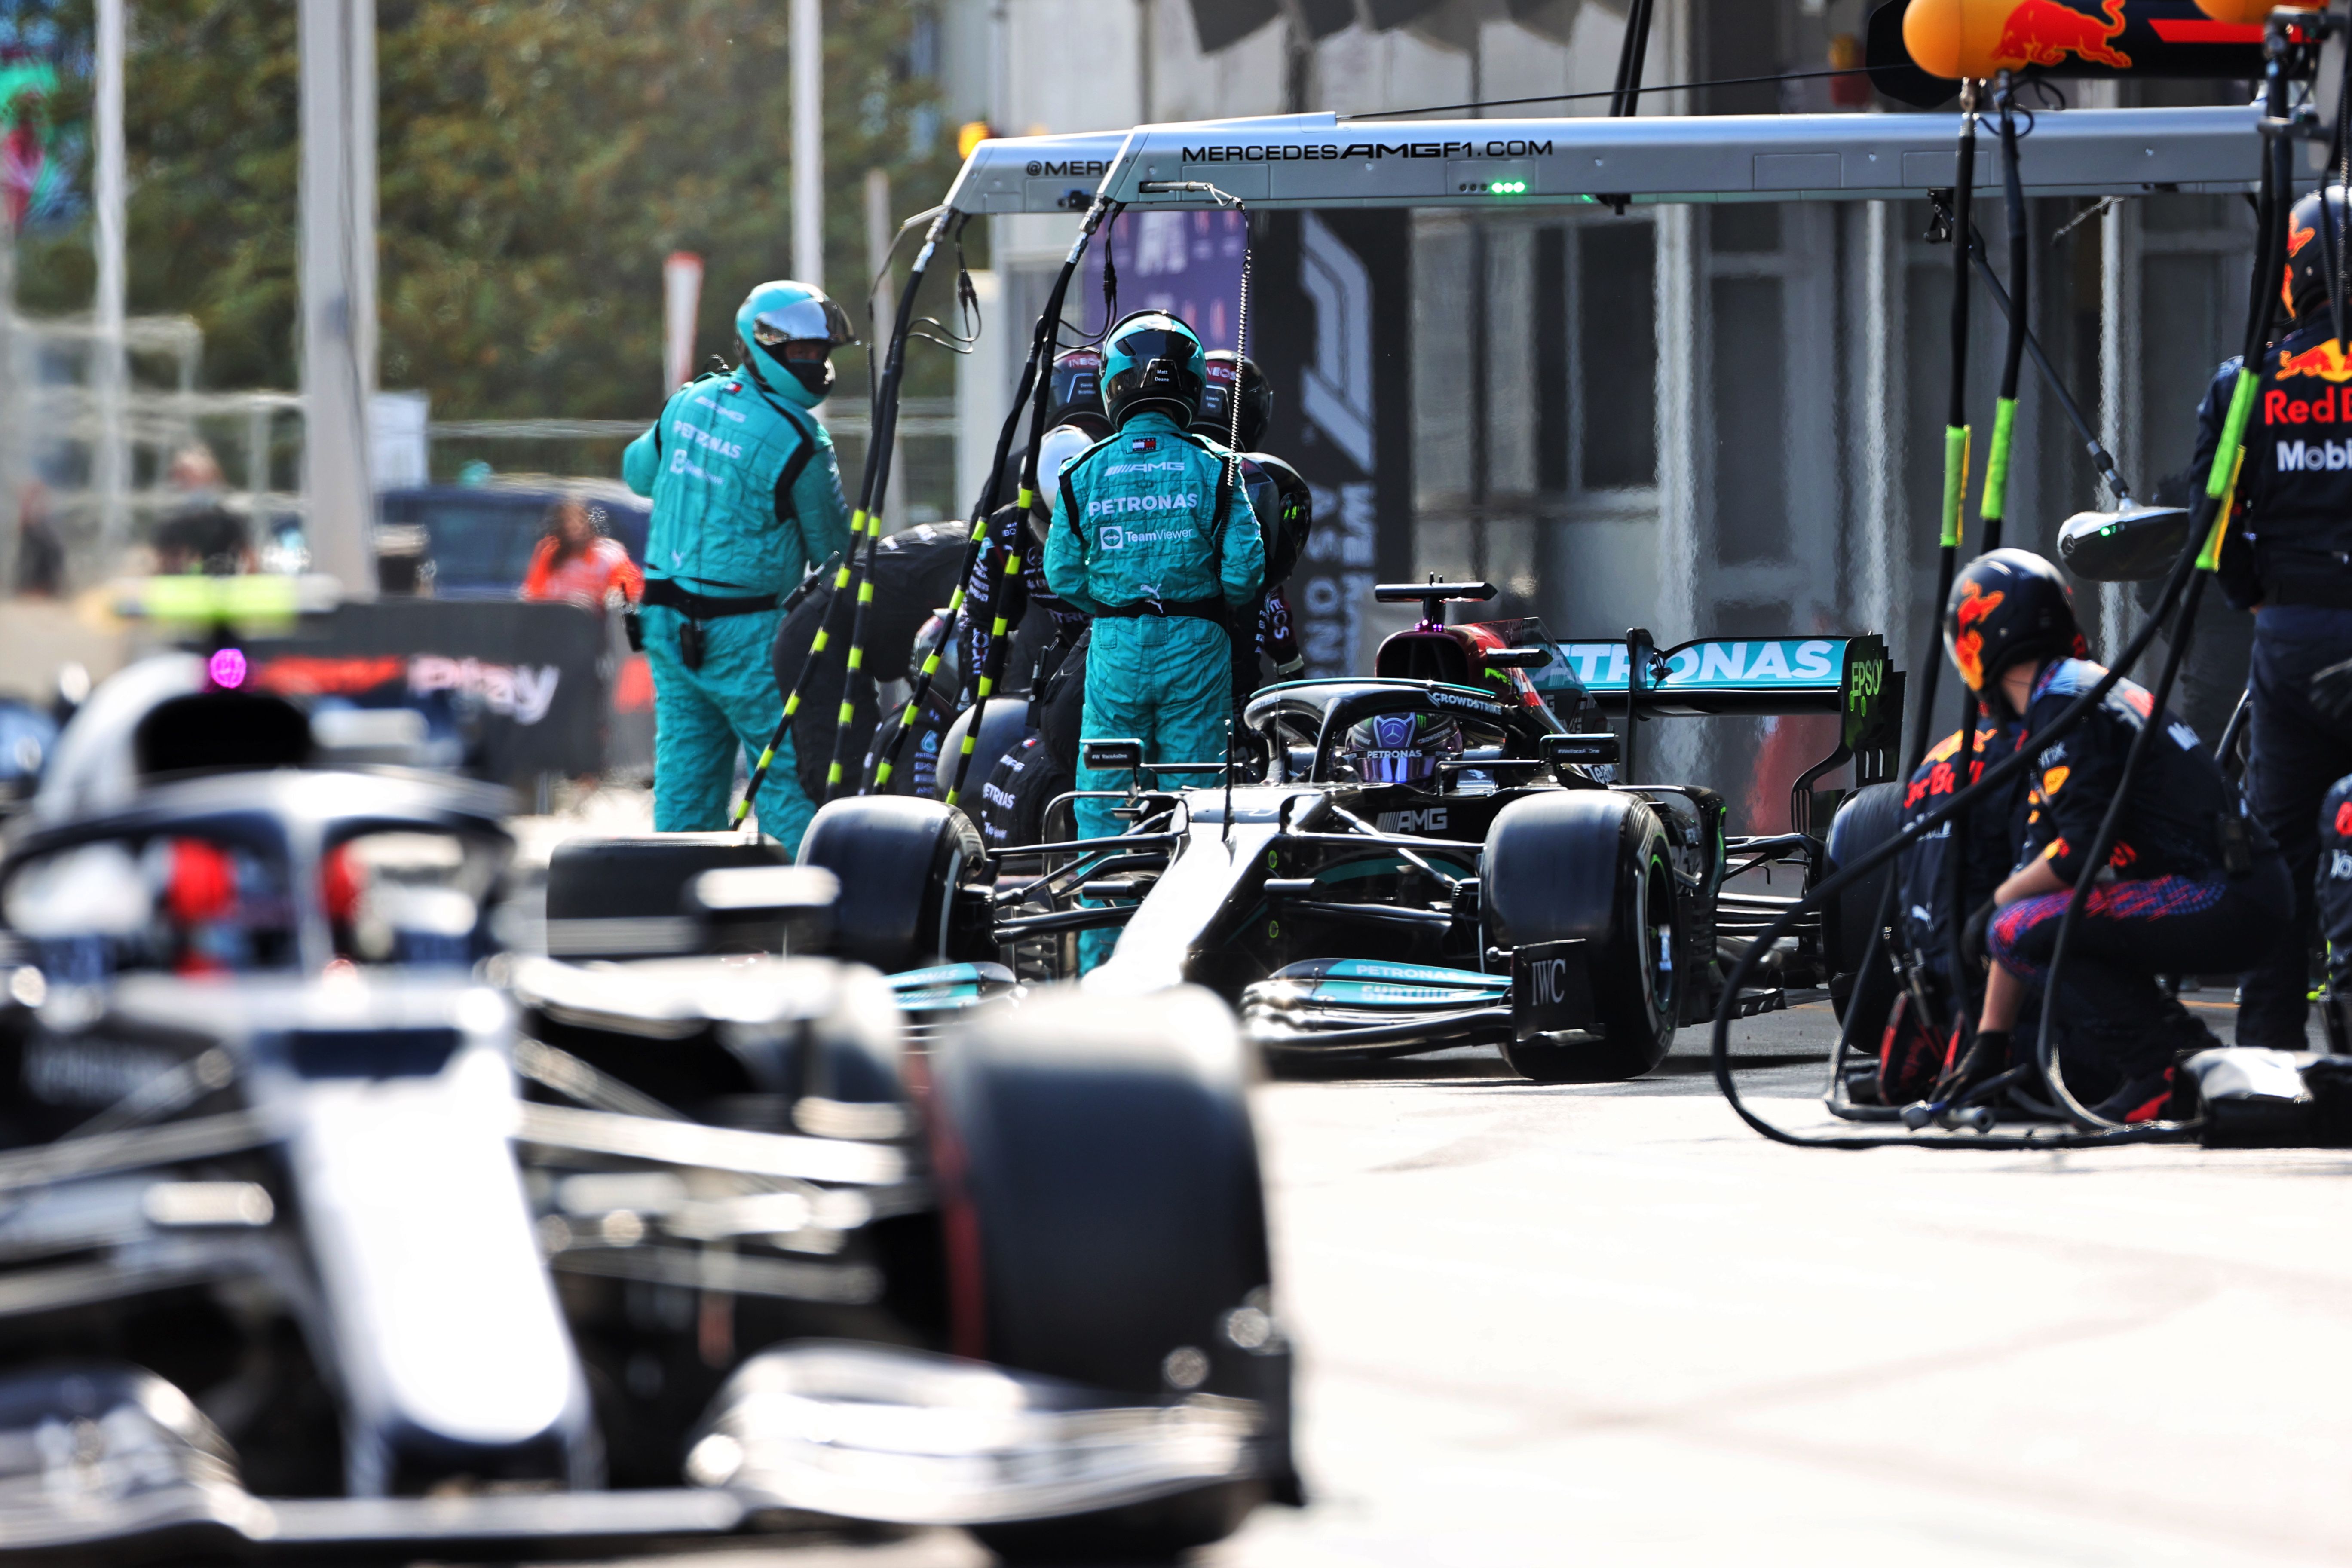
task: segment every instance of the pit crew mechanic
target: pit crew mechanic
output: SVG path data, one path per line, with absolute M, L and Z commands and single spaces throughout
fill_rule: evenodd
M 833 385 L 832 350 L 856 341 L 842 309 L 814 286 L 781 279 L 753 288 L 736 314 L 738 367 L 692 380 L 669 398 L 657 423 L 626 448 L 622 470 L 633 491 L 653 498 L 643 601 L 645 642 L 656 685 L 655 826 L 658 832 L 724 829 L 738 747 L 756 759 L 774 723 L 778 701 L 769 659 L 783 595 L 817 562 L 849 546 L 849 520 L 831 438 L 808 413 Z M 755 805 L 761 830 L 795 849 L 814 807 L 798 786 L 789 735 L 781 743 Z
M 2159 973 L 2229 971 L 2255 960 L 2291 908 L 2285 863 L 2235 796 L 2195 731 L 2170 712 L 2155 713 L 2147 689 L 2123 679 L 2074 732 L 2039 749 L 2032 737 L 2105 671 L 2078 654 L 2082 638 L 2063 581 L 2048 561 L 2023 550 L 2001 549 L 1970 563 L 1957 581 L 1946 612 L 1946 647 L 1963 681 L 1995 710 L 2022 721 L 2018 749 L 2034 754 L 2016 867 L 1969 923 L 1991 961 L 1974 1055 L 1990 1071 L 2007 1065 L 2011 1035 L 2029 994 L 2043 982 L 2071 889 L 2087 874 L 2095 881 L 2071 937 L 2058 999 L 2063 1067 L 2099 1115 L 2112 1121 L 2147 1121 L 2161 1115 L 2179 1054 L 2218 1044 L 2208 1029 L 2158 986 Z M 2162 725 L 2145 752 L 2105 866 L 2087 869 L 2083 857 L 2115 796 L 2125 758 L 2142 726 Z
M 1057 483 L 1062 496 L 1047 546 L 1046 579 L 1057 596 L 1093 616 L 1080 740 L 1138 738 L 1148 761 L 1197 763 L 1225 759 L 1232 702 L 1231 624 L 1234 611 L 1254 602 L 1263 582 L 1265 551 L 1256 516 L 1240 489 L 1237 469 L 1184 430 L 1197 414 L 1206 380 L 1206 354 L 1192 328 L 1171 315 L 1146 310 L 1117 322 L 1105 339 L 1104 396 L 1116 433 L 1065 468 Z M 1118 831 L 1108 800 L 1077 802 L 1080 836 L 1103 837 Z M 1088 968 L 1109 952 L 1110 933 L 1090 931 L 1082 947 Z M 1108 791 L 1119 786 L 1115 774 L 1081 769 L 1080 790 Z
M 2256 816 L 2284 855 L 2294 891 L 2293 916 L 2242 977 L 2236 1041 L 2242 1046 L 2305 1049 L 2309 955 L 2317 922 L 2315 897 L 2322 803 L 2334 782 L 2352 772 L 2352 716 L 2315 701 L 2310 682 L 2320 670 L 2352 658 L 2352 363 L 2332 323 L 2328 269 L 2347 243 L 2345 187 L 2333 184 L 2303 197 L 2291 211 L 2283 296 L 2294 326 L 2265 353 L 2230 540 L 2223 552 L 2221 584 L 2232 604 L 2255 611 L 2252 674 L 2252 796 Z M 2221 366 L 2200 409 L 2199 446 L 2191 472 L 2200 485 L 2210 469 L 2241 361 L 2234 357 Z
M 1042 543 L 1057 493 L 1056 481 L 1061 466 L 1112 433 L 1100 396 L 1101 351 L 1085 346 L 1062 352 L 1053 360 L 1045 434 L 1039 442 L 1038 488 L 1024 513 L 1017 496 L 989 515 L 984 544 L 968 580 L 958 645 L 967 699 L 987 660 L 995 620 L 1003 617 L 1009 634 L 1023 628 L 1029 605 L 1035 604 L 1052 617 L 1052 639 L 1042 648 L 1034 634 L 1011 648 L 994 690 L 1010 696 L 1027 693 L 1041 675 L 1038 658 L 1023 659 L 1024 650 L 1044 658 L 1074 643 L 1085 628 L 1087 617 L 1055 596 L 1045 583 Z M 1022 555 L 1021 585 L 1005 595 L 1005 563 L 1018 545 Z M 1024 469 L 1023 454 L 1015 454 L 1010 470 L 1015 476 Z

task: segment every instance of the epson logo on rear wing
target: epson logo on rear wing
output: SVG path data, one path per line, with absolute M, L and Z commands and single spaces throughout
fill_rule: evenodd
M 1397 158 L 1415 159 L 1507 158 L 1552 155 L 1553 140 L 1493 139 L 1482 142 L 1460 141 L 1389 143 L 1315 144 L 1289 143 L 1182 147 L 1181 161 L 1191 163 L 1260 163 Z

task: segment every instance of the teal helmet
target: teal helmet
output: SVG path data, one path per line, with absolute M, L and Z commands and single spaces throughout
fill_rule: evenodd
M 835 374 L 829 357 L 834 349 L 857 342 L 845 310 L 816 287 L 792 280 L 774 280 L 754 287 L 739 309 L 735 320 L 740 353 L 754 380 L 807 407 L 824 399 L 832 387 Z
M 1105 405 L 1115 427 L 1148 409 L 1166 414 L 1181 428 L 1189 426 L 1198 414 L 1207 384 L 1207 358 L 1199 338 L 1188 325 L 1167 312 L 1150 310 L 1133 313 L 1115 324 L 1103 341 L 1102 388 Z

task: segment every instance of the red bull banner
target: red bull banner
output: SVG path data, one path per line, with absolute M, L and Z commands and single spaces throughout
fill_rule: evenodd
M 2239 79 L 2257 78 L 2263 71 L 2263 41 L 2269 0 L 1891 0 L 1872 17 L 1872 74 L 1908 66 L 1942 80 L 1992 78 L 2002 70 L 2065 77 L 2121 76 Z M 1901 59 L 1885 58 L 1895 30 L 1884 24 L 1898 16 Z M 2288 8 L 2318 10 L 2324 0 L 2284 0 Z

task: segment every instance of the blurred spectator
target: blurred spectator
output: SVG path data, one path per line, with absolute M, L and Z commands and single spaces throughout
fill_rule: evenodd
M 173 489 L 208 501 L 216 501 L 225 488 L 225 478 L 216 458 L 208 446 L 198 442 L 183 447 L 173 454 L 168 471 L 168 482 Z
M 56 599 L 62 595 L 65 571 L 65 550 L 48 517 L 47 489 L 37 481 L 27 481 L 19 492 L 18 539 L 15 590 L 19 598 Z
M 247 520 L 229 510 L 223 502 L 224 475 L 210 447 L 195 442 L 174 453 L 167 472 L 170 486 L 186 498 L 157 525 L 152 538 L 159 574 L 201 574 L 211 575 L 237 575 L 255 569 Z
M 577 497 L 562 500 L 550 508 L 545 535 L 537 547 L 520 590 L 525 600 L 562 600 L 602 608 L 615 593 L 633 606 L 643 593 L 643 578 L 623 545 L 601 532 L 600 512 Z

